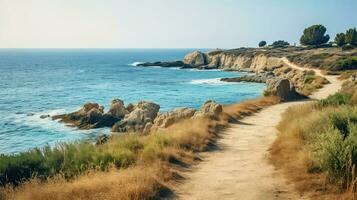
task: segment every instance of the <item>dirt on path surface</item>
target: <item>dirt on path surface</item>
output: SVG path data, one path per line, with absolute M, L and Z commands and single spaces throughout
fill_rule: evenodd
M 187 180 L 175 190 L 178 199 L 187 200 L 272 200 L 279 199 L 283 200 L 292 199 L 310 199 L 300 194 L 294 190 L 293 183 L 288 183 L 286 179 L 268 162 L 268 150 L 275 139 L 278 131 L 275 127 L 281 119 L 281 114 L 285 112 L 290 106 L 305 103 L 300 101 L 278 104 L 267 108 L 258 113 L 240 120 L 240 124 L 232 124 L 221 136 L 217 143 L 220 149 L 215 151 L 201 154 L 203 161 L 196 166 L 190 171 L 182 174 Z M 321 99 L 333 94 L 339 90 L 342 83 L 335 76 L 326 76 L 318 69 L 316 74 L 326 77 L 331 83 L 314 93 L 310 98 L 317 99 Z M 283 62 L 296 69 L 303 70 L 307 70 L 290 62 L 284 57 Z

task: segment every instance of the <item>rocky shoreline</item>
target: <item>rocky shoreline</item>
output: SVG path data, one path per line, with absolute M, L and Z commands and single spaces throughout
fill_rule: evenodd
M 106 127 L 111 128 L 111 131 L 115 133 L 126 132 L 133 132 L 146 134 L 159 129 L 168 127 L 180 121 L 192 118 L 203 117 L 211 117 L 218 116 L 222 111 L 222 106 L 214 101 L 210 100 L 205 102 L 201 108 L 202 109 L 197 110 L 189 108 L 177 108 L 167 112 L 159 113 L 160 106 L 152 102 L 145 101 L 141 101 L 135 104 L 129 104 L 125 106 L 122 100 L 115 98 L 110 102 L 110 106 L 108 112 L 104 112 L 104 107 L 96 103 L 87 103 L 79 110 L 71 113 L 52 116 L 52 119 L 80 129 L 92 129 Z

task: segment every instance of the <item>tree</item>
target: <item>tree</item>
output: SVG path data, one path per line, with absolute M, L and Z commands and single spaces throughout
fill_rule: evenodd
M 338 46 L 340 47 L 346 44 L 345 35 L 344 33 L 338 33 L 337 35 L 336 33 L 335 42 L 337 45 Z
M 268 43 L 266 41 L 262 41 L 261 42 L 260 41 L 258 45 L 260 46 L 258 47 L 263 47 Z
M 345 36 L 345 42 L 352 45 L 357 45 L 357 33 L 356 28 L 352 28 L 354 29 L 350 28 L 352 29 L 347 30 Z
M 328 42 L 330 38 L 328 34 L 326 35 L 325 36 L 326 31 L 326 27 L 325 27 L 322 25 L 314 25 L 305 29 L 303 34 L 300 39 L 300 43 L 304 45 L 319 45 L 324 44 Z
M 290 45 L 289 42 L 283 40 L 280 40 L 273 42 L 271 46 L 276 47 L 285 47 Z

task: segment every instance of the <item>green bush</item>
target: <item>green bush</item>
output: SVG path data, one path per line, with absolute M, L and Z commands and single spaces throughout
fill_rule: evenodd
M 322 25 L 314 25 L 305 29 L 303 34 L 300 39 L 300 43 L 304 45 L 319 45 L 324 44 L 328 42 L 330 38 L 329 35 L 325 35 L 326 31 L 326 28 Z
M 357 69 L 357 57 L 348 57 L 350 58 L 345 58 L 338 60 L 334 66 L 332 66 L 331 70 L 336 70 L 334 71 L 343 70 L 350 70 Z
M 353 172 L 353 168 L 357 163 L 357 112 L 356 108 L 349 106 L 344 106 L 324 113 L 328 119 L 327 124 L 325 124 L 324 129 L 314 133 L 316 140 L 312 143 L 315 154 L 315 158 L 320 164 L 321 169 L 327 172 L 330 181 L 344 185 L 351 181 L 351 177 Z
M 320 99 L 317 103 L 317 107 L 320 108 L 326 107 L 329 106 L 337 106 L 342 105 L 351 104 L 351 99 L 352 95 L 351 94 L 337 93 L 333 95 L 331 95 L 325 99 L 321 100 Z

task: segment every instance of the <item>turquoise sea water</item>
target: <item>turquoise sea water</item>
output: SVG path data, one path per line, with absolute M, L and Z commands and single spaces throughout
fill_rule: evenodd
M 55 49 L 42 50 L 28 49 L 1 49 L 0 54 L 0 153 L 15 153 L 35 147 L 41 147 L 47 144 L 53 145 L 57 142 L 68 141 L 85 138 L 92 138 L 101 133 L 108 133 L 110 129 L 102 129 L 85 131 L 77 130 L 48 119 L 39 119 L 42 114 L 58 114 L 77 110 L 86 102 L 97 102 L 107 108 L 110 100 L 114 97 L 122 98 L 125 103 L 134 103 L 140 100 L 147 100 L 155 102 L 161 105 L 161 111 L 166 111 L 176 107 L 188 107 L 199 108 L 205 100 L 213 99 L 223 104 L 232 103 L 260 96 L 265 86 L 261 84 L 251 83 L 221 83 L 218 78 L 239 76 L 243 73 L 233 72 L 227 72 L 215 70 L 209 71 L 170 69 L 153 67 L 147 68 L 133 66 L 137 62 L 175 60 L 182 59 L 184 55 L 194 50 L 191 49 L 77 49 L 73 50 Z

